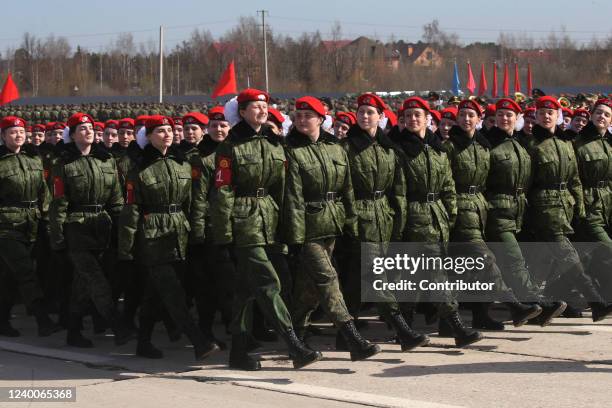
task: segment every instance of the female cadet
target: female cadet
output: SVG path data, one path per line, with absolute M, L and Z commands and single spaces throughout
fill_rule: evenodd
M 123 327 L 115 309 L 110 286 L 104 274 L 101 264 L 103 254 L 109 247 L 113 225 L 122 209 L 123 201 L 115 163 L 110 153 L 101 145 L 94 143 L 93 119 L 89 115 L 82 113 L 74 113 L 67 122 L 64 141 L 52 170 L 53 199 L 49 209 L 51 245 L 54 250 L 66 250 L 67 257 L 73 267 L 73 280 L 71 294 L 67 343 L 76 347 L 93 347 L 92 342 L 81 335 L 81 318 L 86 312 L 89 302 L 92 301 L 97 311 L 111 326 L 115 334 L 115 344 L 123 344 L 130 340 L 132 333 Z
M 578 253 L 568 238 L 574 231 L 572 225 L 575 216 L 581 221 L 586 217 L 584 198 L 575 155 L 572 144 L 562 140 L 563 133 L 557 124 L 561 107 L 557 100 L 547 95 L 536 100 L 536 124 L 533 129 L 533 145 L 530 152 L 534 177 L 533 185 L 529 194 L 532 213 L 529 224 L 539 241 L 546 242 L 546 247 L 556 264 L 557 276 L 547 279 L 545 293 L 558 298 L 568 292 L 568 289 L 575 288 L 584 296 L 592 310 L 592 321 L 599 321 L 612 312 L 612 303 L 606 303 L 590 278 L 586 275 Z
M 186 305 L 185 293 L 177 275 L 176 267 L 180 261 L 184 261 L 190 227 L 189 220 L 191 201 L 192 177 L 190 165 L 180 150 L 173 143 L 172 118 L 154 114 L 146 119 L 143 131 L 139 132 L 138 142 L 130 145 L 128 153 L 135 166 L 128 174 L 126 184 L 126 204 L 122 212 L 119 227 L 119 260 L 134 260 L 143 267 L 145 275 L 145 286 L 139 319 L 137 355 L 149 358 L 162 358 L 163 353 L 152 345 L 151 338 L 156 320 L 165 309 L 172 319 L 193 344 L 196 360 L 201 360 L 220 349 L 218 345 L 204 338 L 191 317 Z
M 472 328 L 499 330 L 504 330 L 504 324 L 491 319 L 488 314 L 489 302 L 496 300 L 504 302 L 510 309 L 514 326 L 520 326 L 541 313 L 542 309 L 537 305 L 524 305 L 518 302 L 512 290 L 508 288 L 503 279 L 494 255 L 485 243 L 485 230 L 487 215 L 487 203 L 483 191 L 489 174 L 490 144 L 476 127 L 482 115 L 481 109 L 477 102 L 472 100 L 462 100 L 458 106 L 457 123 L 449 132 L 449 142 L 446 147 L 452 170 L 457 196 L 457 218 L 451 234 L 451 252 L 460 256 L 481 257 L 485 260 L 485 267 L 481 276 L 477 273 L 472 277 L 495 283 L 494 298 L 477 294 L 472 305 L 473 317 Z
M 567 306 L 565 302 L 546 302 L 541 296 L 528 269 L 516 236 L 521 232 L 526 213 L 527 205 L 526 195 L 531 182 L 531 161 L 529 155 L 517 138 L 515 128 L 518 116 L 521 112 L 520 106 L 513 100 L 505 98 L 496 102 L 495 113 L 496 125 L 487 132 L 487 139 L 491 145 L 489 177 L 487 179 L 487 200 L 489 208 L 486 224 L 487 240 L 500 243 L 492 245 L 497 261 L 501 268 L 503 279 L 521 301 L 538 303 L 544 311 L 532 321 L 543 326 L 548 325 L 552 319 L 561 315 Z
M 38 221 L 46 215 L 50 199 L 43 173 L 43 167 L 36 146 L 25 144 L 25 121 L 17 117 L 5 117 L 0 122 L 1 141 L 0 150 L 0 325 L 0 335 L 15 337 L 20 333 L 12 327 L 9 320 L 16 285 L 19 290 L 23 301 L 32 311 L 37 321 L 39 336 L 48 336 L 56 330 L 56 326 L 50 319 L 43 306 L 43 294 L 39 286 L 31 255 L 32 246 L 37 238 Z
M 216 191 L 211 203 L 211 214 L 213 239 L 217 245 L 233 245 L 237 262 L 238 278 L 236 282 L 234 317 L 232 325 L 232 344 L 229 359 L 229 367 L 247 370 L 257 370 L 261 368 L 260 362 L 249 356 L 247 352 L 248 335 L 251 327 L 252 301 L 256 300 L 266 319 L 286 342 L 295 368 L 303 367 L 320 359 L 320 353 L 308 349 L 294 332 L 288 310 L 281 297 L 279 279 L 276 271 L 269 258 L 270 247 L 279 242 L 278 231 L 279 208 L 283 206 L 286 161 L 283 149 L 277 137 L 263 124 L 267 122 L 269 97 L 267 93 L 254 89 L 246 89 L 237 96 L 239 121 L 231 130 L 226 140 L 219 145 L 216 152 L 216 167 L 214 179 Z M 228 117 L 228 106 L 224 113 Z
M 300 249 L 300 269 L 296 275 L 295 294 L 294 322 L 299 334 L 303 335 L 308 323 L 309 317 L 319 303 L 346 341 L 353 361 L 365 359 L 379 352 L 379 347 L 371 344 L 361 337 L 347 308 L 339 286 L 338 276 L 331 262 L 336 237 L 342 235 L 346 223 L 350 229 L 354 220 L 352 205 L 354 201 L 349 171 L 347 155 L 334 136 L 321 129 L 325 116 L 325 110 L 321 102 L 314 97 L 306 96 L 296 100 L 294 128 L 287 137 L 288 172 L 285 193 L 284 219 L 286 240 L 289 245 Z
M 597 242 L 603 243 L 594 253 L 588 271 L 591 276 L 597 280 L 607 301 L 612 297 L 612 277 L 610 273 L 612 260 L 612 239 L 611 234 L 612 214 L 612 135 L 609 131 L 612 121 L 612 101 L 605 99 L 601 99 L 595 102 L 589 121 L 579 134 L 574 145 L 578 162 L 578 168 L 583 185 L 586 216 L 580 227 L 580 234 L 584 241 Z M 575 115 L 581 114 L 580 110 L 576 110 Z
M 355 198 L 356 232 L 351 243 L 352 261 L 347 290 L 356 298 L 355 313 L 359 311 L 361 288 L 361 275 L 360 271 L 361 251 L 366 251 L 365 258 L 370 262 L 374 257 L 383 256 L 388 241 L 400 241 L 406 217 L 406 205 L 405 184 L 401 167 L 392 143 L 379 126 L 385 107 L 383 100 L 376 95 L 367 93 L 358 97 L 357 123 L 350 128 L 344 145 L 348 154 Z M 429 337 L 414 332 L 407 323 L 401 313 L 397 301 L 392 293 L 382 290 L 370 292 L 373 297 L 379 300 L 376 304 L 381 314 L 396 332 L 403 351 L 407 351 L 428 343 Z
M 403 235 L 404 241 L 419 243 L 423 252 L 429 256 L 444 256 L 449 238 L 449 233 L 457 214 L 455 190 L 450 165 L 441 140 L 427 128 L 427 122 L 429 107 L 428 103 L 419 97 L 411 97 L 404 101 L 405 128 L 398 138 L 398 142 L 401 152 L 402 167 L 406 181 L 407 217 Z M 452 293 L 448 291 L 439 291 L 436 295 L 435 304 L 438 316 L 450 327 L 457 347 L 463 347 L 483 339 L 479 332 L 466 328 L 460 318 L 458 311 L 458 305 Z M 443 282 L 449 280 L 443 269 L 429 271 L 432 282 Z

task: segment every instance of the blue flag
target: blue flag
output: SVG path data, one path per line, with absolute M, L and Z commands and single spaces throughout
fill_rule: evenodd
M 460 92 L 460 83 L 457 64 L 455 61 L 454 66 L 454 68 L 452 88 L 452 92 L 457 96 L 459 96 Z

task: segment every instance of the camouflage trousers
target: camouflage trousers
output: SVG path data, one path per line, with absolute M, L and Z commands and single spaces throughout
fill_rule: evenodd
M 110 322 L 113 318 L 115 311 L 111 288 L 102 268 L 103 251 L 69 249 L 67 255 L 73 267 L 73 277 L 70 304 L 70 314 L 83 316 L 87 313 L 90 300 L 99 314 L 106 320 Z
M 27 306 L 31 306 L 35 301 L 42 298 L 43 294 L 40 288 L 31 254 L 31 245 L 16 240 L 4 239 L 0 239 L 0 303 L 7 304 L 12 304 L 15 300 L 14 295 L 15 289 L 19 289 L 22 300 Z
M 293 300 L 294 301 L 293 318 L 295 328 L 305 328 L 308 324 L 311 313 L 320 305 L 326 314 L 337 327 L 352 319 L 347 309 L 339 284 L 338 276 L 332 264 L 331 258 L 336 238 L 329 238 L 305 243 L 302 248 L 300 267 L 296 275 Z
M 252 328 L 253 300 L 257 302 L 266 320 L 278 334 L 283 335 L 292 329 L 291 316 L 281 296 L 281 289 L 278 275 L 269 257 L 270 248 L 262 246 L 254 247 L 238 247 L 234 249 L 237 273 L 231 331 L 234 336 L 250 332 Z

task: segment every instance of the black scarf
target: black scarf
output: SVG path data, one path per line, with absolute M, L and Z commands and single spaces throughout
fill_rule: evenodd
M 58 149 L 60 157 L 65 164 L 68 164 L 75 161 L 83 156 L 76 146 L 75 142 L 71 142 L 66 144 L 60 143 L 57 144 L 56 147 Z M 102 161 L 106 161 L 114 157 L 104 148 L 95 143 L 91 145 L 89 156 L 96 158 Z
M 453 142 L 462 150 L 466 148 L 471 145 L 474 141 L 478 143 L 487 149 L 491 149 L 491 145 L 487 139 L 477 130 L 474 134 L 473 138 L 470 138 L 464 130 L 460 126 L 455 125 L 450 129 L 449 136 L 450 140 Z
M 165 156 L 163 156 L 161 152 L 150 144 L 147 144 L 142 150 L 135 141 L 132 141 L 128 147 L 128 155 L 142 171 L 159 159 L 165 157 L 173 160 L 180 164 L 184 163 L 187 159 L 181 149 L 174 145 L 169 147 Z
M 440 139 L 428 128 L 425 135 L 423 139 L 415 133 L 411 132 L 406 128 L 401 133 L 398 144 L 402 151 L 404 151 L 409 157 L 416 157 L 425 149 L 425 145 L 429 145 L 435 150 L 439 152 L 444 152 L 444 147 Z
M 560 139 L 563 139 L 563 132 L 558 125 L 555 128 L 555 132 L 553 133 L 544 128 L 537 124 L 535 124 L 532 131 L 533 136 L 536 140 L 539 143 L 543 142 L 547 138 L 555 136 Z
M 368 132 L 359 127 L 359 125 L 355 124 L 349 130 L 347 134 L 347 141 L 359 152 L 360 152 L 366 149 L 376 141 L 380 145 L 385 148 L 390 149 L 395 147 L 394 143 L 384 134 L 383 130 L 378 127 L 375 136 L 371 137 Z

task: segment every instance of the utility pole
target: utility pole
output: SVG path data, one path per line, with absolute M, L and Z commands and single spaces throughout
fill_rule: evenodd
M 163 26 L 160 26 L 159 45 L 159 104 L 163 103 Z
M 262 23 L 262 31 L 264 51 L 264 61 L 265 83 L 265 88 L 266 92 L 269 92 L 269 82 L 268 71 L 267 48 L 267 37 L 266 33 L 265 16 L 268 10 L 258 10 L 257 13 L 261 13 Z

